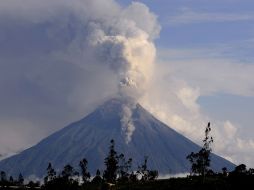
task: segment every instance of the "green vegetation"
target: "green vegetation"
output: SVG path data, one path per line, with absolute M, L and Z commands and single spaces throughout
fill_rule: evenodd
M 115 190 L 165 190 L 169 189 L 174 190 L 185 190 L 214 189 L 218 190 L 231 189 L 238 189 L 248 187 L 252 189 L 254 185 L 254 168 L 247 169 L 246 165 L 242 164 L 234 168 L 234 171 L 228 172 L 226 167 L 222 168 L 221 172 L 216 173 L 210 169 L 210 155 L 212 151 L 211 146 L 213 139 L 210 135 L 211 128 L 209 122 L 205 130 L 205 136 L 203 140 L 203 146 L 197 153 L 191 152 L 186 158 L 191 162 L 191 175 L 183 178 L 172 178 L 162 180 L 158 179 L 158 171 L 154 170 L 149 170 L 147 165 L 148 157 L 144 157 L 144 163 L 135 170 L 132 169 L 132 159 L 130 158 L 126 159 L 124 155 L 116 152 L 114 139 L 110 141 L 109 152 L 107 156 L 104 160 L 105 168 L 103 172 L 97 170 L 96 175 L 92 177 L 87 168 L 89 162 L 84 158 L 79 162 L 80 172 L 76 171 L 71 165 L 67 164 L 58 175 L 50 162 L 46 170 L 46 174 L 43 185 L 40 185 L 40 182 L 34 182 L 32 181 L 24 183 L 25 181 L 21 173 L 15 180 L 12 176 L 8 176 L 3 170 L 0 174 L 0 189 L 10 190 L 15 189 L 26 190 L 24 189 L 56 190 L 106 190 L 110 189 Z

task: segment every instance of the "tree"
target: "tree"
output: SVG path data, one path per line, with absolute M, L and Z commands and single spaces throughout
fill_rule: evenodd
M 202 176 L 204 180 L 207 173 L 209 169 L 210 163 L 210 155 L 212 150 L 211 147 L 211 143 L 213 143 L 213 136 L 212 138 L 209 134 L 211 131 L 210 122 L 209 122 L 205 130 L 205 137 L 203 140 L 203 146 L 200 151 L 196 153 L 192 152 L 186 157 L 190 162 L 191 164 L 191 173 L 197 174 Z
M 24 183 L 24 178 L 22 174 L 20 172 L 18 179 L 18 183 L 21 187 Z
M 49 163 L 47 169 L 47 175 L 44 179 L 44 183 L 47 184 L 49 182 L 54 180 L 55 178 L 56 180 L 56 173 L 54 169 L 55 168 L 53 168 L 51 163 Z
M 254 174 L 254 169 L 253 168 L 249 168 L 248 172 L 248 176 L 249 175 L 253 176 Z
M 126 161 L 124 154 L 120 154 L 118 157 L 118 164 L 119 162 L 118 171 L 119 179 L 117 180 L 124 181 L 128 181 L 128 179 L 130 175 L 130 172 L 129 174 L 132 164 L 132 159 L 130 158 Z
M 87 167 L 88 161 L 86 159 L 82 159 L 84 160 L 81 160 L 79 165 L 81 169 L 82 178 L 84 183 L 88 182 L 91 176 L 89 172 L 88 171 Z
M 2 183 L 7 181 L 7 177 L 6 173 L 7 172 L 1 171 L 0 175 L 1 177 L 1 181 Z
M 102 182 L 102 178 L 100 172 L 100 170 L 97 170 L 96 173 L 95 177 L 93 178 L 92 183 L 96 184 L 100 184 Z
M 247 169 L 245 164 L 241 164 L 237 166 L 236 166 L 234 171 L 233 172 L 239 175 L 246 175 L 247 173 Z
M 228 172 L 227 167 L 223 167 L 222 170 L 222 174 L 225 178 L 228 174 Z
M 7 176 L 5 172 L 3 171 L 0 172 L 0 179 L 1 177 L 0 181 L 1 179 L 0 183 L 2 187 L 6 186 L 7 184 Z
M 117 152 L 115 150 L 115 143 L 113 139 L 110 142 L 109 153 L 107 157 L 106 157 L 104 161 L 106 168 L 103 174 L 103 178 L 108 182 L 110 183 L 114 183 L 115 182 L 117 177 L 118 163 L 118 159 Z
M 138 178 L 137 173 L 136 173 L 132 171 L 129 177 L 129 180 L 132 182 L 137 182 L 138 180 Z
M 156 170 L 149 170 L 147 165 L 148 159 L 148 158 L 146 155 L 144 158 L 144 162 L 140 167 L 139 165 L 137 173 L 141 176 L 141 181 L 150 181 L 155 180 L 158 176 L 158 171 Z
M 62 177 L 67 180 L 68 180 L 76 174 L 73 167 L 71 165 L 67 164 L 68 165 L 64 166 L 64 168 L 62 172 Z
M 144 181 L 148 181 L 148 173 L 147 164 L 148 158 L 146 155 L 144 158 L 144 163 L 140 166 L 138 166 L 138 170 L 137 173 L 141 176 L 141 180 Z
M 158 171 L 156 170 L 149 170 L 148 175 L 148 181 L 152 181 L 158 178 Z
M 9 179 L 10 184 L 13 184 L 14 182 L 14 180 L 12 176 L 10 176 Z
M 57 181 L 56 184 L 59 189 L 77 189 L 78 185 L 78 181 L 79 179 L 78 175 L 79 175 L 70 164 L 66 164 L 68 165 L 65 165 L 62 171 L 60 176 L 57 177 Z
M 253 179 L 251 179 L 251 176 L 248 176 L 248 171 L 245 164 L 241 164 L 237 166 L 236 166 L 234 170 L 233 171 L 229 173 L 229 178 L 232 184 L 233 185 L 237 185 L 242 186 L 246 185 L 251 181 L 253 181 Z M 254 183 L 249 183 L 252 184 Z

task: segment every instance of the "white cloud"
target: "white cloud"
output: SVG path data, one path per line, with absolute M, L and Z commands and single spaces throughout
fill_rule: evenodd
M 225 120 L 218 121 L 203 112 L 202 106 L 198 104 L 197 100 L 202 96 L 210 95 L 211 96 L 221 93 L 235 94 L 241 96 L 254 96 L 254 84 L 253 82 L 254 64 L 242 64 L 235 60 L 209 57 L 205 60 L 204 50 L 195 50 L 195 55 L 192 54 L 193 50 L 186 50 L 174 50 L 173 54 L 170 50 L 159 52 L 159 59 L 155 68 L 156 73 L 151 86 L 147 94 L 142 100 L 142 104 L 155 115 L 170 126 L 193 140 L 199 144 L 202 144 L 204 129 L 209 121 L 212 123 L 212 134 L 215 140 L 213 147 L 214 152 L 232 161 L 237 164 L 244 163 L 251 167 L 254 167 L 254 160 L 252 159 L 254 155 L 253 148 L 253 140 L 244 138 L 238 134 L 245 128 L 234 123 L 227 118 Z M 166 52 L 170 53 L 168 56 Z
M 236 135 L 237 129 L 230 121 L 226 121 L 224 124 L 224 129 L 226 137 L 227 138 L 232 138 Z
M 159 56 L 162 62 L 158 64 L 162 67 L 161 71 L 169 80 L 173 77 L 179 80 L 184 79 L 190 86 L 200 88 L 201 95 L 211 95 L 218 92 L 224 93 L 228 93 L 236 95 L 245 96 L 254 96 L 254 85 L 252 81 L 253 80 L 254 64 L 243 64 L 238 60 L 234 60 L 227 58 L 223 58 L 221 54 L 219 57 L 213 56 L 209 56 L 209 50 L 187 50 L 182 51 L 180 50 L 173 50 L 174 53 L 172 54 L 170 49 L 167 51 L 159 52 Z M 211 50 L 210 53 L 215 54 L 217 53 L 213 50 Z M 169 53 L 167 56 L 167 52 Z
M 177 92 L 177 96 L 181 101 L 185 107 L 192 111 L 197 112 L 199 111 L 199 106 L 195 103 L 200 95 L 199 89 L 198 88 L 194 89 L 186 87 L 183 88 L 182 88 Z

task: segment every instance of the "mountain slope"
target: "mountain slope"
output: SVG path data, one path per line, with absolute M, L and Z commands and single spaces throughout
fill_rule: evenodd
M 132 157 L 134 167 L 143 162 L 144 156 L 149 156 L 148 163 L 149 167 L 158 170 L 160 174 L 179 173 L 188 172 L 190 167 L 189 163 L 186 159 L 186 155 L 193 151 L 197 151 L 200 147 L 161 122 L 154 117 L 138 104 L 132 112 L 132 121 L 135 127 L 135 131 L 133 132 L 132 139 L 128 144 L 125 140 L 125 134 L 122 129 L 121 124 L 121 114 L 124 102 L 118 99 L 112 99 L 101 106 L 84 118 L 77 122 L 73 123 L 43 140 L 36 145 L 24 151 L 19 154 L 6 159 L 0 162 L 0 170 L 3 170 L 10 174 L 15 175 L 22 172 L 24 176 L 34 175 L 40 177 L 44 176 L 47 165 L 50 161 L 57 170 L 62 169 L 65 164 L 70 164 L 77 167 L 80 160 L 85 157 L 88 161 L 88 167 L 91 172 L 95 173 L 96 169 L 104 169 L 104 159 L 108 152 L 109 143 L 111 139 L 115 140 L 117 152 L 124 153 L 126 157 Z M 229 169 L 233 168 L 234 164 L 216 155 L 212 155 L 212 169 L 219 170 L 225 166 Z

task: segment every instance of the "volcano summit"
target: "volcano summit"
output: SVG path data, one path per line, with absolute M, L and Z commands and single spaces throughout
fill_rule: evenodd
M 0 164 L 0 169 L 12 175 L 16 175 L 21 172 L 24 176 L 34 175 L 41 178 L 45 173 L 48 164 L 50 161 L 58 172 L 64 165 L 69 164 L 77 167 L 80 160 L 84 158 L 88 159 L 88 168 L 90 172 L 94 174 L 97 169 L 104 169 L 104 159 L 108 152 L 109 143 L 111 139 L 115 140 L 117 152 L 124 153 L 127 158 L 129 157 L 133 159 L 133 168 L 142 163 L 145 156 L 149 156 L 148 162 L 149 168 L 158 170 L 160 174 L 180 173 L 189 172 L 190 168 L 190 164 L 186 159 L 186 155 L 193 151 L 198 151 L 200 147 L 185 137 L 158 120 L 144 109 L 141 105 L 137 104 L 132 108 L 131 121 L 133 128 L 130 141 L 126 142 L 126 130 L 123 129 L 123 124 L 122 111 L 128 102 L 118 99 L 111 99 L 99 107 L 94 111 L 79 121 L 73 123 L 46 138 L 34 146 L 16 155 L 1 161 Z M 224 167 L 230 169 L 234 168 L 234 164 L 212 153 L 211 162 L 211 166 L 213 170 L 217 171 Z

